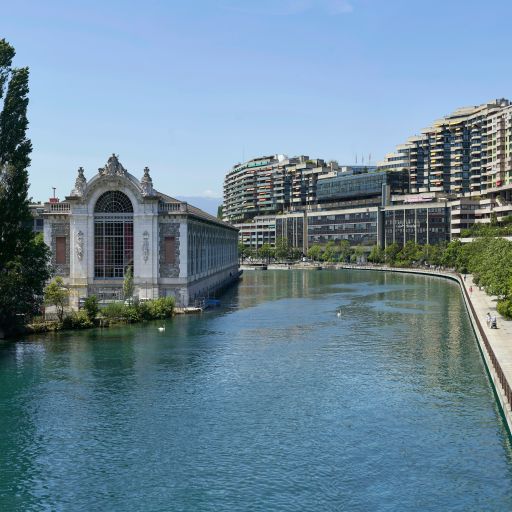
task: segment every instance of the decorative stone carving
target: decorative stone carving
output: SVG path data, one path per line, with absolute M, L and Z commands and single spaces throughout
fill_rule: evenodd
M 153 183 L 149 173 L 150 171 L 148 167 L 144 167 L 144 174 L 140 182 L 141 184 L 142 195 L 145 196 L 150 196 L 154 195 Z
M 144 231 L 143 235 L 143 239 L 142 250 L 144 262 L 147 262 L 149 257 L 149 235 L 148 231 Z
M 126 170 L 119 161 L 117 156 L 113 153 L 112 156 L 108 159 L 107 163 L 103 168 L 99 168 L 99 174 L 103 176 L 126 176 Z
M 83 248 L 84 242 L 84 238 L 83 231 L 79 230 L 76 235 L 75 244 L 75 248 L 76 254 L 79 260 L 82 260 L 84 247 Z
M 81 197 L 84 195 L 87 184 L 87 181 L 84 175 L 84 171 L 83 167 L 79 167 L 78 171 L 78 175 L 75 181 L 75 185 L 74 188 L 71 193 L 71 196 L 76 196 Z

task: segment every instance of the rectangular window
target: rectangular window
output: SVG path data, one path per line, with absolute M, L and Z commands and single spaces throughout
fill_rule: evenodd
M 56 264 L 65 264 L 66 262 L 66 237 L 62 236 L 57 236 L 56 239 Z
M 171 236 L 165 236 L 164 241 L 164 263 L 167 264 L 171 264 L 171 265 L 175 264 L 175 237 Z

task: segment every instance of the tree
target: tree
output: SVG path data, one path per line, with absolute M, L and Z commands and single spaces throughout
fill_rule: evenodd
M 8 333 L 16 329 L 17 325 L 26 321 L 26 317 L 35 314 L 42 302 L 44 285 L 51 275 L 49 263 L 49 250 L 40 237 L 36 237 L 32 231 L 32 217 L 29 209 L 28 192 L 28 167 L 30 163 L 31 141 L 25 136 L 28 125 L 27 113 L 28 97 L 28 68 L 19 69 L 10 67 L 15 54 L 14 48 L 1 38 L 0 43 L 0 100 L 4 99 L 0 113 L 0 330 Z
M 99 312 L 99 308 L 98 301 L 96 295 L 92 295 L 88 297 L 87 297 L 84 302 L 84 309 L 86 312 L 88 318 L 91 322 L 95 322 L 94 321 Z
M 421 259 L 421 251 L 418 245 L 414 241 L 408 240 L 397 255 L 395 259 L 402 265 L 408 266 L 417 261 Z
M 392 265 L 395 263 L 397 256 L 400 251 L 400 248 L 398 244 L 394 243 L 386 247 L 385 251 L 385 261 L 388 265 Z
M 238 255 L 241 262 L 243 262 L 246 257 L 247 257 L 248 249 L 242 242 L 238 242 Z
M 308 250 L 308 257 L 314 261 L 318 260 L 320 257 L 322 253 L 322 248 L 317 244 L 313 244 Z
M 275 248 L 275 254 L 276 258 L 280 260 L 285 259 L 289 256 L 289 252 L 290 252 L 289 246 L 288 239 L 283 237 L 280 237 L 276 239 Z
M 258 253 L 259 257 L 267 261 L 267 263 L 269 262 L 271 257 L 273 256 L 274 252 L 273 248 L 267 243 L 265 243 L 259 248 Z
M 64 283 L 62 277 L 58 276 L 45 288 L 44 293 L 44 300 L 47 305 L 55 306 L 58 318 L 61 323 L 63 321 L 64 309 L 67 303 L 69 295 L 69 290 L 64 287 Z
M 383 263 L 385 259 L 384 251 L 378 244 L 374 246 L 373 246 L 368 257 L 368 260 L 373 263 Z
M 218 206 L 217 211 L 217 218 L 222 220 L 223 216 L 223 206 L 222 204 Z
M 329 241 L 326 245 L 322 254 L 321 257 L 323 261 L 330 262 L 334 261 L 336 256 L 337 256 L 337 252 L 335 249 L 335 245 L 333 241 Z
M 345 262 L 350 261 L 351 256 L 353 252 L 349 241 L 345 239 L 342 239 L 339 244 L 339 257 L 340 261 Z
M 295 261 L 300 259 L 302 255 L 302 251 L 298 248 L 295 247 L 291 249 L 291 251 L 290 255 L 291 259 Z
M 124 299 L 131 300 L 133 296 L 134 290 L 133 273 L 131 265 L 128 265 L 126 269 L 123 284 L 123 293 Z

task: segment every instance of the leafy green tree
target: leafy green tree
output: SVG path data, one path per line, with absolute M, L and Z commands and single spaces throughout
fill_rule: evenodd
M 385 261 L 385 257 L 384 250 L 379 246 L 381 245 L 375 244 L 377 245 L 373 246 L 368 257 L 368 261 L 372 262 L 373 263 L 382 263 Z
M 275 246 L 275 255 L 278 260 L 280 260 L 288 258 L 290 251 L 288 240 L 289 239 L 282 237 L 280 237 L 276 239 Z
M 398 244 L 394 243 L 387 246 L 384 251 L 385 255 L 385 261 L 388 265 L 392 265 L 395 264 L 397 257 L 398 253 L 400 252 L 400 248 Z
M 322 253 L 322 249 L 320 245 L 316 244 L 313 244 L 308 250 L 308 257 L 314 261 L 315 261 L 319 260 Z
M 267 261 L 267 264 L 269 262 L 271 257 L 273 257 L 274 253 L 274 251 L 272 247 L 267 243 L 265 243 L 259 248 L 258 253 L 259 257 Z
M 244 260 L 248 255 L 248 249 L 242 242 L 238 242 L 238 255 L 241 262 L 245 261 Z
M 134 290 L 133 271 L 131 265 L 128 265 L 126 269 L 123 284 L 123 293 L 124 299 L 131 300 L 133 296 Z
M 44 290 L 44 300 L 47 305 L 51 305 L 55 307 L 59 321 L 62 322 L 64 314 L 64 309 L 68 301 L 69 295 L 69 290 L 64 287 L 64 283 L 62 277 L 58 276 L 48 284 Z
M 365 251 L 364 247 L 360 246 L 357 246 L 353 248 L 354 253 L 353 254 L 355 257 L 355 262 L 360 262 L 364 260 L 365 255 Z M 352 262 L 352 258 L 351 256 L 351 260 Z
M 49 263 L 50 254 L 41 237 L 36 237 L 32 231 L 32 217 L 29 209 L 28 192 L 28 167 L 30 163 L 31 142 L 26 136 L 28 124 L 27 114 L 28 96 L 28 68 L 15 68 L 11 66 L 15 53 L 14 48 L 2 38 L 0 44 L 0 98 L 3 102 L 0 113 L 0 330 L 8 333 L 14 330 L 30 316 L 36 313 L 42 302 L 44 285 L 51 275 Z
M 396 256 L 396 261 L 402 265 L 407 266 L 411 265 L 413 263 L 418 262 L 421 258 L 421 251 L 419 247 L 415 242 L 410 240 L 405 243 L 405 244 Z
M 99 307 L 98 300 L 96 295 L 91 295 L 85 299 L 84 304 L 84 309 L 88 318 L 92 323 L 95 319 L 99 312 Z
M 218 219 L 222 219 L 223 217 L 223 206 L 222 204 L 218 206 L 217 211 L 217 217 Z
M 463 243 L 457 239 L 451 241 L 446 247 L 441 257 L 442 265 L 449 268 L 457 268 L 460 262 L 462 247 Z M 466 270 L 463 272 L 467 272 L 467 268 Z
M 298 248 L 295 247 L 291 249 L 291 251 L 290 256 L 292 260 L 296 261 L 300 259 L 302 255 L 302 251 Z
M 322 261 L 331 262 L 335 261 L 337 254 L 337 252 L 335 248 L 335 245 L 333 241 L 329 241 L 326 245 L 321 256 Z
M 343 262 L 345 262 L 349 261 L 353 252 L 352 248 L 349 241 L 345 239 L 344 239 L 340 241 L 339 246 L 339 260 Z

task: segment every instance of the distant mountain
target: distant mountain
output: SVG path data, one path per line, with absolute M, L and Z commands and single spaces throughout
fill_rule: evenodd
M 217 212 L 218 206 L 222 205 L 222 198 L 214 198 L 194 196 L 176 196 L 176 198 L 180 200 L 185 201 L 195 207 L 199 208 L 212 215 L 217 216 Z

